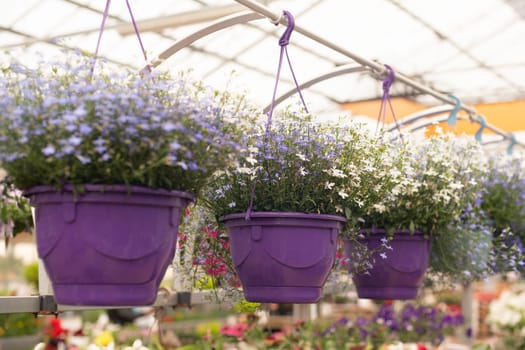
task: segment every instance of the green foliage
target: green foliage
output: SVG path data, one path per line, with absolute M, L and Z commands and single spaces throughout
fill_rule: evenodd
M 509 229 L 521 237 L 521 242 L 525 241 L 525 171 L 521 158 L 513 157 L 500 156 L 489 159 L 488 166 L 488 177 L 485 183 L 484 190 L 481 203 L 481 207 L 488 217 L 496 233 Z
M 38 266 L 38 262 L 34 262 L 25 266 L 24 269 L 23 274 L 26 281 L 28 282 L 33 286 L 35 290 L 38 290 L 39 277 L 38 276 L 39 270 Z
M 13 187 L 5 183 L 5 179 L 0 182 L 0 238 L 4 237 L 7 243 L 10 238 L 21 232 L 31 232 L 32 220 L 31 208 L 27 199 L 21 196 L 20 192 Z
M 0 338 L 5 337 L 17 336 L 30 335 L 37 334 L 39 330 L 40 322 L 38 318 L 31 314 L 20 313 L 18 314 L 0 314 Z
M 245 313 L 252 314 L 256 312 L 260 307 L 262 305 L 259 303 L 251 302 L 245 301 L 247 300 L 242 300 L 234 305 L 234 310 L 239 313 Z

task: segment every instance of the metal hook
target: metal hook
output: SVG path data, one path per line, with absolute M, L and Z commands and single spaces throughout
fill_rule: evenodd
M 449 116 L 447 121 L 448 125 L 453 126 L 457 125 L 457 115 L 461 108 L 461 101 L 457 97 L 453 95 L 449 95 L 450 98 L 454 100 L 456 104 L 455 105 L 454 109 L 451 112 Z
M 481 115 L 477 115 L 477 120 L 480 124 L 480 128 L 476 131 L 475 135 L 475 139 L 479 142 L 481 142 L 482 138 L 483 131 L 485 128 L 487 124 L 486 123 L 486 119 Z
M 289 12 L 285 10 L 284 12 L 283 10 L 283 16 L 287 18 L 287 28 L 281 37 L 279 41 L 279 45 L 281 46 L 285 46 L 289 44 L 289 41 L 292 33 L 295 27 L 295 21 L 293 15 Z
M 513 149 L 515 145 L 517 142 L 515 135 L 513 133 L 509 133 L 508 135 L 510 139 L 510 143 L 507 149 L 507 153 L 508 155 L 512 155 L 513 153 Z
M 392 84 L 395 79 L 395 72 L 392 67 L 386 64 L 384 64 L 385 68 L 387 69 L 389 73 L 387 77 L 383 80 L 383 91 L 388 92 L 389 92 L 390 88 Z

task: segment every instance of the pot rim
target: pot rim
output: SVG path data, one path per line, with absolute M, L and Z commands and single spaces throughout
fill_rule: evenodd
M 83 188 L 85 192 L 116 193 L 141 194 L 153 194 L 161 196 L 175 196 L 194 201 L 194 195 L 190 192 L 175 190 L 157 189 L 134 185 L 114 184 L 82 184 Z M 27 197 L 38 194 L 51 193 L 75 193 L 75 185 L 66 185 L 59 189 L 55 187 L 46 185 L 38 185 L 40 186 L 35 186 L 23 191 L 23 195 Z
M 269 218 L 288 219 L 286 218 L 295 219 L 312 219 L 321 220 L 336 221 L 344 223 L 347 221 L 343 216 L 328 214 L 304 213 L 302 212 L 253 212 L 250 214 L 250 218 Z M 223 222 L 231 220 L 242 219 L 246 219 L 246 212 L 241 213 L 236 213 L 230 214 L 220 217 L 219 221 Z

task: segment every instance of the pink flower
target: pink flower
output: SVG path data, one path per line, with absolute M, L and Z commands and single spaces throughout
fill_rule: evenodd
M 221 328 L 221 334 L 224 335 L 235 337 L 239 339 L 242 339 L 244 332 L 248 329 L 248 325 L 240 323 L 235 325 L 231 326 L 226 325 Z

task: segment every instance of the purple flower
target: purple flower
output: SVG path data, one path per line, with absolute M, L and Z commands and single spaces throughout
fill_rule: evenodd
M 169 121 L 162 124 L 162 130 L 169 132 L 177 129 L 177 125 L 171 121 Z
M 55 147 L 52 145 L 47 145 L 42 151 L 43 154 L 47 156 L 53 155 L 55 152 Z
M 86 135 L 90 134 L 93 129 L 92 127 L 87 124 L 83 123 L 79 125 L 79 131 L 82 135 Z
M 68 141 L 67 139 L 68 144 L 72 145 L 73 146 L 77 146 L 81 144 L 83 139 L 77 136 L 73 135 L 74 136 L 69 137 Z

